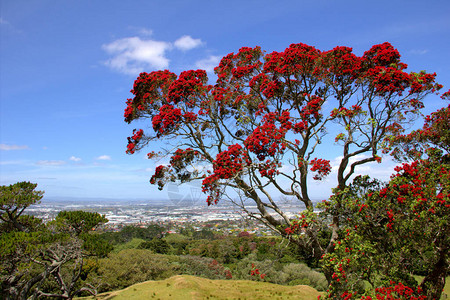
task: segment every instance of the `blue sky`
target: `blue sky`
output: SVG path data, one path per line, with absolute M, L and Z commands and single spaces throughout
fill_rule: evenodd
M 358 56 L 373 45 L 387 41 L 399 50 L 409 70 L 436 72 L 438 80 L 448 90 L 450 83 L 450 2 L 445 0 L 437 1 L 264 1 L 174 1 L 38 0 L 1 0 L 0 8 L 0 185 L 26 180 L 38 183 L 39 189 L 46 191 L 46 197 L 99 197 L 123 199 L 167 199 L 184 191 L 175 187 L 168 191 L 160 192 L 148 183 L 155 166 L 145 158 L 146 151 L 131 156 L 126 154 L 126 137 L 131 135 L 133 128 L 146 128 L 145 123 L 127 125 L 123 120 L 123 110 L 134 80 L 139 72 L 167 68 L 176 73 L 189 69 L 203 68 L 210 72 L 221 57 L 242 47 L 259 45 L 268 52 L 281 51 L 292 43 L 306 43 L 325 51 L 339 45 L 352 47 Z M 362 170 L 385 179 L 392 170 L 392 165 L 386 157 L 387 164 L 365 166 Z M 320 184 L 314 183 L 311 188 L 313 196 L 320 197 L 335 183 L 331 180 Z M 434 96 L 426 99 L 426 108 L 429 113 L 445 104 Z M 188 193 L 199 192 L 197 186 L 189 189 Z

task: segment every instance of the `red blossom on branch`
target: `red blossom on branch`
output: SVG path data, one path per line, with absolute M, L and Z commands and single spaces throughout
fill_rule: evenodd
M 310 163 L 311 167 L 310 170 L 318 173 L 312 178 L 316 180 L 321 180 L 325 177 L 331 172 L 331 167 L 330 162 L 331 161 L 318 158 L 314 158 Z
M 128 143 L 126 152 L 127 154 L 131 154 L 135 153 L 136 147 L 136 146 L 142 138 L 143 136 L 143 131 L 142 129 L 138 130 L 134 129 L 133 131 L 133 135 L 134 136 L 126 138 L 128 139 Z
M 203 179 L 202 186 L 203 186 L 202 191 L 209 194 L 207 201 L 208 205 L 212 204 L 216 204 L 220 195 L 219 186 L 219 180 L 224 179 L 230 179 L 241 174 L 244 169 L 244 165 L 248 162 L 248 158 L 243 148 L 240 145 L 236 144 L 228 147 L 228 150 L 220 152 L 216 157 L 213 163 L 213 174 Z
M 162 106 L 158 114 L 153 117 L 152 121 L 152 125 L 155 132 L 157 132 L 157 136 L 160 136 L 173 130 L 177 127 L 181 125 L 182 116 L 181 109 L 180 109 L 168 104 Z

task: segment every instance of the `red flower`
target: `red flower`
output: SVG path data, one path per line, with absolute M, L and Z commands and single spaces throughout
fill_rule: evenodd
M 314 158 L 310 163 L 312 166 L 310 170 L 314 172 L 317 171 L 318 173 L 312 178 L 316 180 L 321 180 L 331 172 L 331 167 L 330 162 L 331 161 L 322 159 Z

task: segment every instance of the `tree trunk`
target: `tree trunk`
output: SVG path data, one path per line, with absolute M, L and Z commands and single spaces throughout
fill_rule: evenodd
M 449 266 L 447 259 L 447 249 L 439 251 L 439 258 L 431 271 L 426 276 L 423 280 L 420 286 L 422 289 L 424 294 L 427 295 L 427 299 L 431 300 L 434 299 L 439 300 L 441 296 L 443 289 L 445 285 L 447 272 L 448 272 Z

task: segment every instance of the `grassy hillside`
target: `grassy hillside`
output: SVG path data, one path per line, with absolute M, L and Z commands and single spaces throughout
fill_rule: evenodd
M 127 299 L 227 299 L 316 299 L 320 293 L 313 288 L 305 285 L 291 286 L 285 286 L 262 282 L 258 282 L 245 280 L 211 280 L 193 276 L 185 275 L 180 275 L 159 281 L 149 281 L 133 285 L 125 289 L 101 294 L 96 297 L 82 298 L 85 299 L 96 299 L 103 300 L 112 299 L 116 300 Z

